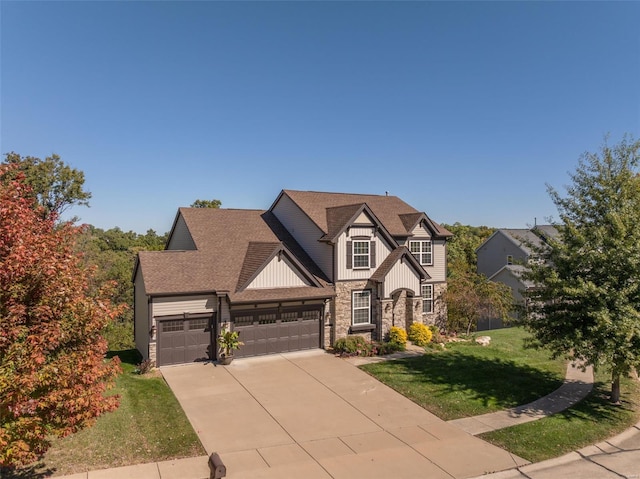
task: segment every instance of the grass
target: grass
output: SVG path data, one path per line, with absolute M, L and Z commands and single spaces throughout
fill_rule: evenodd
M 537 421 L 484 434 L 479 437 L 532 462 L 537 462 L 565 454 L 616 435 L 640 420 L 640 381 L 628 378 L 621 381 L 622 402 L 621 406 L 612 406 L 608 400 L 610 385 L 607 377 L 597 374 L 593 392 L 585 400 L 561 413 Z
M 489 346 L 483 347 L 471 342 L 448 343 L 445 351 L 428 350 L 425 356 L 365 365 L 362 369 L 444 420 L 478 415 L 528 403 L 549 393 L 562 385 L 567 365 L 563 361 L 549 360 L 549 352 L 523 349 L 523 341 L 527 334 L 521 327 L 490 331 L 492 340 Z
M 113 393 L 121 395 L 120 406 L 116 411 L 101 416 L 94 426 L 62 439 L 56 439 L 40 463 L 16 472 L 16 477 L 48 477 L 52 474 L 63 475 L 97 469 L 172 459 L 206 454 L 198 438 L 175 397 L 161 376 L 153 375 L 140 375 L 134 372 L 136 364 L 141 361 L 136 350 L 115 352 L 121 358 L 123 372 L 118 378 Z

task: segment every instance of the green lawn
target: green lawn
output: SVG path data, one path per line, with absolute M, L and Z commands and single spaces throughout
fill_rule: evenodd
M 471 342 L 448 343 L 445 351 L 429 350 L 424 356 L 366 365 L 362 369 L 444 420 L 454 419 L 482 414 L 528 403 L 553 391 L 562 384 L 567 365 L 563 361 L 549 360 L 549 352 L 523 349 L 523 340 L 528 334 L 519 327 L 486 332 L 492 339 L 491 344 L 485 348 Z
M 622 399 L 622 406 L 613 406 L 607 401 L 610 390 L 610 384 L 607 378 L 598 374 L 593 392 L 584 400 L 566 411 L 537 421 L 484 434 L 479 437 L 530 461 L 537 462 L 561 455 L 601 441 L 620 433 L 640 420 L 640 381 L 625 378 L 621 383 Z
M 62 439 L 55 440 L 51 448 L 37 466 L 18 472 L 23 477 L 47 477 L 51 474 L 62 475 L 110 467 L 158 461 L 206 454 L 177 400 L 160 375 L 139 375 L 134 372 L 135 366 L 139 359 L 135 350 L 118 352 L 122 362 L 123 373 L 117 380 L 114 392 L 121 396 L 120 407 L 115 411 L 100 417 L 94 426 Z

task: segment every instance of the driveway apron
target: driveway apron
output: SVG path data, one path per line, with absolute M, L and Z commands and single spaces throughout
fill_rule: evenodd
M 227 468 L 227 477 L 231 479 L 297 477 L 312 478 L 466 478 L 528 464 L 525 460 L 487 443 L 441 420 L 347 362 L 320 350 L 237 360 L 228 366 L 207 363 L 161 368 L 162 373 L 182 406 L 208 453 L 218 452 Z

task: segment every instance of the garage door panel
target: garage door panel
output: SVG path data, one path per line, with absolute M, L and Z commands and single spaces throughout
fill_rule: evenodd
M 158 328 L 158 337 L 157 362 L 159 366 L 206 360 L 210 359 L 212 348 L 211 340 L 210 317 L 203 318 L 179 319 L 162 320 L 157 318 Z
M 233 354 L 237 357 L 246 357 L 316 348 L 320 347 L 320 307 L 312 309 L 304 308 L 297 310 L 286 310 L 282 312 L 272 311 L 248 311 L 238 312 L 232 317 L 233 329 L 240 333 L 240 338 L 245 345 Z

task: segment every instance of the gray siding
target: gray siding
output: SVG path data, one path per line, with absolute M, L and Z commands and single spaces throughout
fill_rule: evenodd
M 283 255 L 280 259 L 276 256 L 265 267 L 251 282 L 246 289 L 271 288 L 310 286 L 309 281 L 304 278 L 301 274 L 297 272 L 297 268 Z
M 488 277 L 492 276 L 504 266 L 507 265 L 507 256 L 511 255 L 516 263 L 523 263 L 527 261 L 528 255 L 502 232 L 498 230 L 494 235 L 487 240 L 477 251 L 477 272 Z
M 327 276 L 333 282 L 333 272 L 332 263 L 333 247 L 323 242 L 317 241 L 323 236 L 323 232 L 312 222 L 286 194 L 283 194 L 271 210 L 279 220 L 302 247 Z
M 135 306 L 134 311 L 135 333 L 135 344 L 137 349 L 145 360 L 149 358 L 149 332 L 151 328 L 151 324 L 149 312 L 149 307 L 143 279 L 142 271 L 139 267 L 134 281 L 135 291 Z
M 391 298 L 391 294 L 398 289 L 407 289 L 413 292 L 414 296 L 420 296 L 421 292 L 420 287 L 420 278 L 413 269 L 405 262 L 398 261 L 391 269 L 385 278 L 383 288 L 383 299 Z
M 526 290 L 526 287 L 524 283 L 510 271 L 508 269 L 504 269 L 501 271 L 492 278 L 492 281 L 497 282 L 503 283 L 511 288 L 512 292 L 515 302 L 520 304 L 524 304 L 524 298 L 522 292 Z
M 196 250 L 195 244 L 189 232 L 186 224 L 182 215 L 179 215 L 167 246 L 167 250 Z
M 336 256 L 336 281 L 368 279 L 382 262 L 384 261 L 391 251 L 390 247 L 384 239 L 379 235 L 375 235 L 375 227 L 353 227 L 349 228 L 349 236 L 344 233 L 339 236 L 335 246 Z M 347 269 L 347 244 L 354 237 L 369 237 L 375 244 L 376 267 L 368 269 Z
M 200 313 L 212 312 L 216 311 L 216 299 L 215 295 L 195 295 L 191 296 L 157 297 L 152 299 L 152 313 L 154 318 L 163 316 L 176 315 L 187 313 L 195 314 Z

